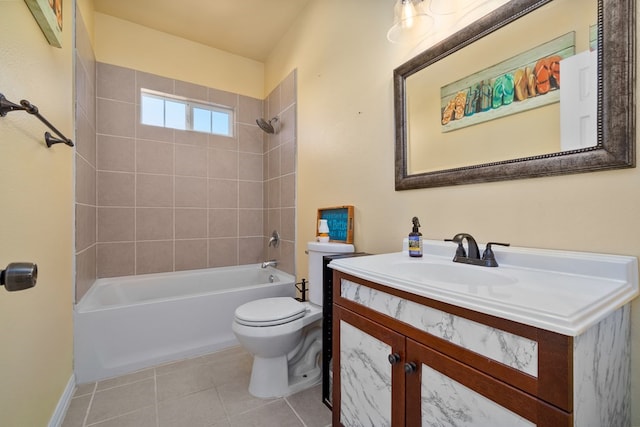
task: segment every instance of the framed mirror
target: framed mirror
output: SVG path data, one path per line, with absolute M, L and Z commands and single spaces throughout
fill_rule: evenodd
M 456 185 L 586 172 L 635 166 L 635 15 L 635 0 L 512 0 L 403 64 L 394 70 L 394 99 L 396 131 L 395 154 L 395 189 L 399 190 Z

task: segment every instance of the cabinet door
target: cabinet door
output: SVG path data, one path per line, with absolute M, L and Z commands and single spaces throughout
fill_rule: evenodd
M 512 387 L 417 342 L 407 338 L 406 342 L 407 360 L 415 365 L 415 371 L 407 376 L 406 381 L 407 391 L 406 414 L 407 426 L 505 427 L 524 427 L 535 426 L 556 427 L 573 425 L 571 415 L 545 403 L 532 396 Z
M 404 426 L 404 337 L 397 333 L 350 311 L 334 306 L 333 320 L 334 324 L 333 356 L 334 354 L 333 425 L 382 427 L 387 426 Z

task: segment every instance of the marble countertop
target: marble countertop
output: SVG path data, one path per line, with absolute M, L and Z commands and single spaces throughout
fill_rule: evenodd
M 638 262 L 636 257 L 590 253 L 511 247 L 493 247 L 499 267 L 481 267 L 451 262 L 457 246 L 449 242 L 424 240 L 424 257 L 412 258 L 405 252 L 333 260 L 329 266 L 336 270 L 370 281 L 443 302 L 570 336 L 577 336 L 638 295 Z

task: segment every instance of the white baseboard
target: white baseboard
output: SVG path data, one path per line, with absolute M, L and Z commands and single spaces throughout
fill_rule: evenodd
M 48 427 L 60 427 L 64 420 L 67 411 L 76 388 L 75 376 L 76 375 L 72 374 L 63 393 L 60 398 L 53 414 L 49 422 Z

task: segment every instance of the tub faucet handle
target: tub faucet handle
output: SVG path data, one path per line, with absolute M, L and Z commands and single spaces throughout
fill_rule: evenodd
M 274 230 L 269 240 L 268 245 L 269 247 L 274 246 L 272 247 L 277 248 L 279 246 L 280 238 L 279 233 L 275 230 Z

